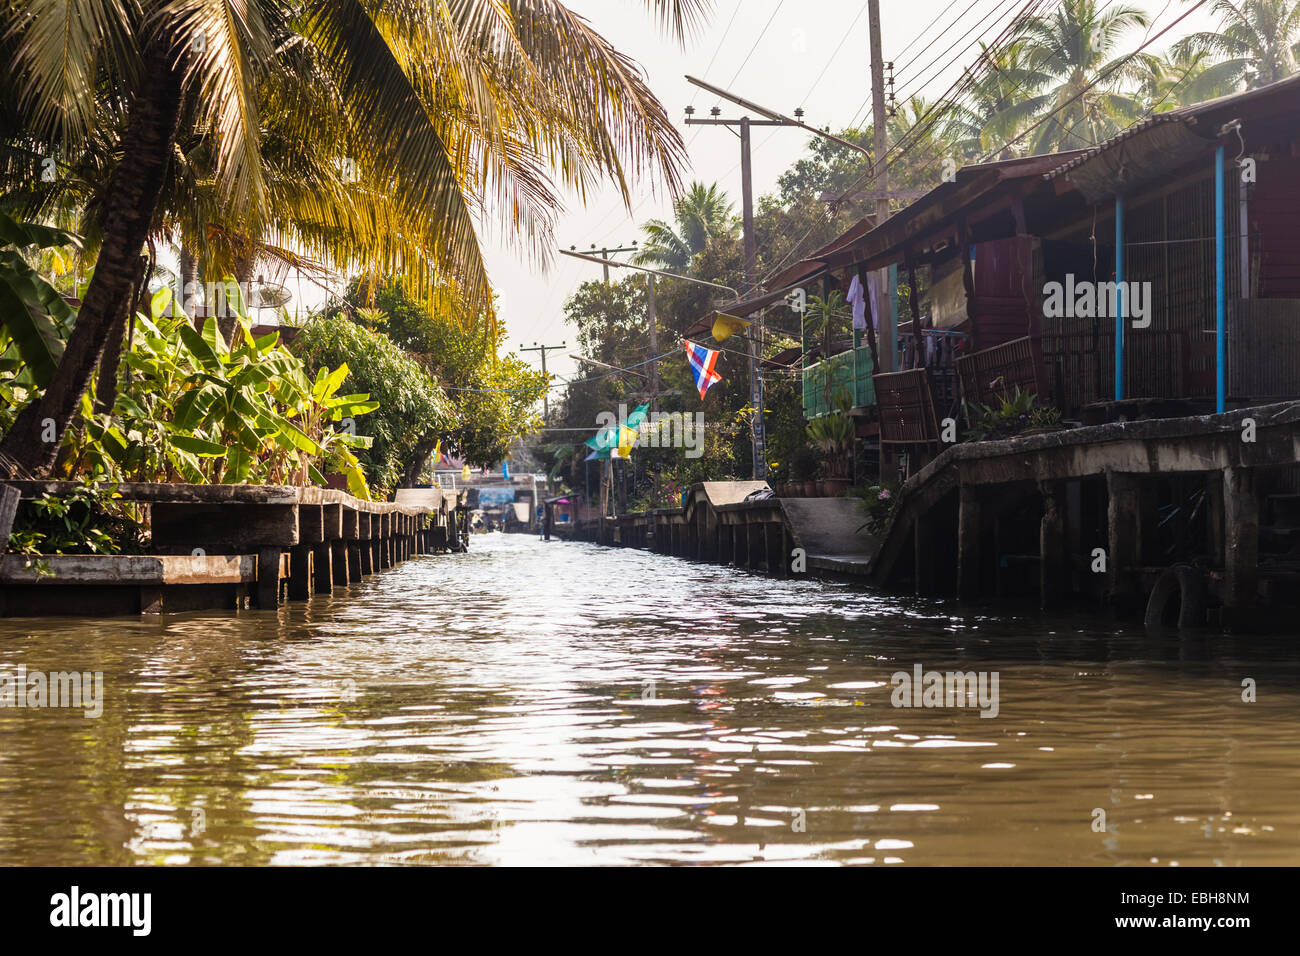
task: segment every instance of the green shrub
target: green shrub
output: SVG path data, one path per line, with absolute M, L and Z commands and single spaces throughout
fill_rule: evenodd
M 406 464 L 421 453 L 421 446 L 450 427 L 449 405 L 440 386 L 423 368 L 382 333 L 367 329 L 340 314 L 318 318 L 301 329 L 290 347 L 310 370 L 335 367 L 346 363 L 352 385 L 378 402 L 378 410 L 356 424 L 357 431 L 371 440 L 369 449 L 356 453 L 373 487 L 386 492 L 397 486 Z

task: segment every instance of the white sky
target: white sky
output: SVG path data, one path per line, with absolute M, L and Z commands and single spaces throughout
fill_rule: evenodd
M 643 65 L 651 87 L 684 134 L 691 166 L 684 181 L 718 182 L 740 207 L 739 138 L 726 128 L 682 125 L 688 102 L 703 116 L 718 100 L 684 80 L 687 72 L 762 105 L 788 114 L 802 106 L 808 124 L 837 130 L 870 115 L 869 42 L 864 0 L 714 0 L 714 13 L 704 32 L 681 47 L 659 32 L 641 0 L 565 0 L 617 48 Z M 882 0 L 883 58 L 894 61 L 898 102 L 919 91 L 930 99 L 945 92 L 978 50 L 976 39 L 993 40 L 1023 0 Z M 576 332 L 563 321 L 563 303 L 582 281 L 601 278 L 601 267 L 559 255 L 544 274 L 517 251 L 489 239 L 486 256 L 513 351 L 520 344 L 567 342 L 570 347 L 548 354 L 548 369 L 569 378 L 577 365 L 567 356 L 576 350 Z M 558 219 L 555 239 L 561 247 L 621 246 L 641 237 L 637 225 L 649 218 L 670 218 L 670 201 L 645 183 L 638 185 L 630 216 L 612 188 L 589 197 L 585 207 L 575 199 Z M 774 190 L 778 176 L 803 154 L 811 134 L 793 128 L 757 127 L 752 157 L 755 198 Z M 1136 0 L 1136 4 L 1158 17 L 1153 34 L 1186 11 L 1186 0 Z M 1211 18 L 1197 10 L 1149 49 L 1159 53 L 1180 35 L 1210 26 Z M 1121 48 L 1131 50 L 1142 41 L 1142 30 L 1126 35 Z M 741 116 L 740 108 L 723 102 L 723 117 Z M 524 355 L 537 365 L 538 352 Z

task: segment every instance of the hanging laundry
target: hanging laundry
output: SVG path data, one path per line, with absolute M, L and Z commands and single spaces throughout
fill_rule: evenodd
M 878 331 L 880 328 L 880 318 L 878 314 L 878 305 L 879 299 L 877 274 L 874 272 L 869 272 L 867 278 L 867 297 L 870 303 L 872 319 L 872 328 Z
M 708 349 L 685 339 L 684 345 L 700 397 L 704 398 L 707 391 L 712 385 L 722 380 L 721 376 L 716 370 L 718 351 Z
M 866 301 L 862 284 L 858 275 L 854 273 L 845 299 L 852 305 L 852 329 L 857 330 L 863 330 L 867 328 L 865 315 L 866 307 Z

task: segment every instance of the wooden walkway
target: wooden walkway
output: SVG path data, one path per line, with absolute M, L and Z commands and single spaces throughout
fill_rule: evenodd
M 0 615 L 86 615 L 157 613 L 211 608 L 276 607 L 283 601 L 324 594 L 419 554 L 465 550 L 467 539 L 466 513 L 456 493 L 424 488 L 399 493 L 395 502 L 364 501 L 342 492 L 317 487 L 124 483 L 117 486 L 117 495 L 145 510 L 152 536 L 151 555 L 47 556 L 42 560 L 54 576 L 41 575 L 22 555 L 6 555 L 0 562 Z M 68 495 L 81 486 L 76 482 L 8 482 L 25 499 Z
M 948 448 L 904 484 L 881 545 L 869 566 L 869 580 L 879 587 L 966 598 L 1000 596 L 1024 583 L 1048 608 L 1077 593 L 1100 597 L 1117 607 L 1141 605 L 1155 576 L 1184 561 L 1200 568 L 1208 591 L 1230 612 L 1276 596 L 1260 584 L 1292 576 L 1300 567 L 1284 550 L 1261 563 L 1261 521 L 1273 521 L 1271 540 L 1285 540 L 1293 520 L 1274 504 L 1295 493 L 1300 455 L 1300 403 L 1289 402 L 1212 415 L 1111 423 L 1001 441 L 959 444 Z M 1189 524 L 1191 537 L 1179 543 L 1169 531 L 1174 518 Z

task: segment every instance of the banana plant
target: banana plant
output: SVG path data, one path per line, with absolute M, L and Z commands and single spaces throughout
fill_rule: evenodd
M 69 246 L 80 248 L 81 240 L 70 233 L 33 223 L 20 223 L 0 210 L 0 327 L 6 336 L 0 356 L 0 371 L 25 380 L 24 384 L 37 388 L 43 387 L 54 373 L 75 320 L 75 312 L 55 289 L 32 268 L 21 254 L 24 249 L 46 250 Z
M 369 490 L 364 471 L 352 448 L 371 448 L 372 438 L 356 434 L 354 418 L 377 410 L 380 403 L 370 400 L 368 394 L 336 394 L 349 374 L 348 364 L 344 363 L 335 369 L 321 368 L 310 388 L 309 400 L 300 407 L 299 414 L 304 432 L 317 444 L 319 460 L 332 463 L 347 479 L 349 491 L 357 497 L 369 499 Z M 318 483 L 324 483 L 324 477 L 314 464 L 308 463 L 309 476 Z M 340 430 L 328 426 L 334 421 L 344 426 Z
M 63 457 L 72 473 L 83 467 L 127 479 L 236 483 L 290 483 L 325 482 L 315 462 L 327 459 L 347 475 L 350 490 L 359 497 L 370 497 L 364 475 L 351 447 L 368 447 L 371 439 L 355 434 L 355 427 L 336 428 L 334 424 L 376 410 L 368 395 L 337 395 L 348 373 L 346 366 L 321 372 L 310 382 L 300 359 L 281 347 L 276 333 L 255 339 L 248 316 L 238 315 L 232 345 L 228 345 L 211 317 L 197 331 L 182 312 L 172 309 L 171 291 L 163 288 L 150 299 L 150 315 L 138 314 L 133 346 L 123 357 L 121 386 L 111 415 L 94 415 L 88 395 L 82 402 L 83 425 Z

